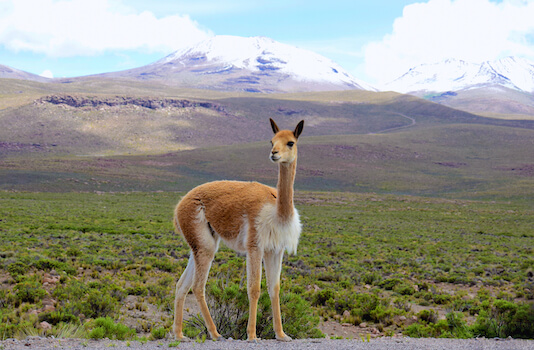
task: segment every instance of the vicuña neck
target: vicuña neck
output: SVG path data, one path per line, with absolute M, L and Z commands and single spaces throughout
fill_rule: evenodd
M 293 186 L 295 177 L 296 169 L 296 160 L 291 163 L 279 163 L 279 174 L 277 188 L 278 192 L 278 196 L 276 204 L 277 206 L 277 214 L 281 221 L 288 221 L 292 218 L 294 210 L 293 201 Z

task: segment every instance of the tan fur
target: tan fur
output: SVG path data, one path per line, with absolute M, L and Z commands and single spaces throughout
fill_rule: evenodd
M 256 327 L 257 305 L 261 290 L 262 259 L 264 261 L 268 288 L 273 310 L 273 326 L 278 340 L 288 341 L 292 339 L 283 332 L 279 302 L 280 278 L 281 266 L 284 250 L 292 253 L 296 253 L 301 227 L 298 214 L 293 205 L 293 185 L 296 171 L 297 151 L 297 140 L 303 128 L 303 120 L 298 124 L 295 131 L 281 130 L 271 118 L 271 126 L 275 135 L 272 140 L 271 160 L 279 165 L 279 175 L 277 189 L 255 182 L 219 181 L 203 184 L 193 189 L 183 197 L 175 209 L 174 222 L 177 232 L 181 232 L 191 248 L 191 255 L 187 266 L 176 286 L 175 304 L 174 332 L 177 339 L 185 339 L 182 332 L 183 304 L 188 291 L 192 288 L 212 339 L 222 339 L 211 317 L 205 299 L 205 285 L 211 264 L 221 239 L 231 248 L 247 254 L 247 284 L 249 300 L 249 317 L 247 330 L 248 340 L 256 340 Z

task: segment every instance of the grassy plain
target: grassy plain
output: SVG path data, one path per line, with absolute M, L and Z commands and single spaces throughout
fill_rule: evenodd
M 534 205 L 534 123 L 530 120 L 485 118 L 405 95 L 359 91 L 269 95 L 178 89 L 150 83 L 137 83 L 95 79 L 49 84 L 2 79 L 0 86 L 0 305 L 0 339 L 38 334 L 102 337 L 164 336 L 171 324 L 173 288 L 189 257 L 184 241 L 172 231 L 171 215 L 180 193 L 206 181 L 225 179 L 253 180 L 276 185 L 276 166 L 268 162 L 270 129 L 266 122 L 271 116 L 287 128 L 305 118 L 304 136 L 300 138 L 296 201 L 304 227 L 298 255 L 285 257 L 282 288 L 286 299 L 283 308 L 290 336 L 313 336 L 318 317 L 356 326 L 367 323 L 362 332 L 372 333 L 372 327 L 386 335 L 401 333 L 412 336 L 501 336 L 534 337 L 534 258 Z M 214 304 L 234 305 L 233 315 L 244 303 L 244 259 L 222 246 L 213 266 L 209 292 Z M 153 108 L 135 104 L 110 106 L 107 101 L 124 99 L 187 99 L 190 107 Z M 95 101 L 94 107 L 44 103 L 40 98 L 54 94 Z M 264 321 L 269 319 L 267 294 L 260 299 Z M 44 320 L 52 325 L 51 331 L 36 327 Z M 305 331 L 291 326 L 304 323 L 311 325 Z M 301 311 L 312 309 L 314 317 L 308 318 Z M 227 322 L 243 328 L 240 319 Z M 263 337 L 272 337 L 266 328 Z
M 529 129 L 480 125 L 455 124 L 402 130 L 393 133 L 369 135 L 303 136 L 299 143 L 299 159 L 296 186 L 298 190 L 346 191 L 420 195 L 453 198 L 534 200 L 534 155 L 532 142 L 534 131 Z M 4 158 L 0 165 L 0 190 L 48 191 L 58 192 L 73 191 L 128 191 L 187 190 L 203 182 L 223 179 L 254 180 L 275 186 L 277 173 L 276 168 L 267 158 L 269 147 L 268 141 L 219 147 L 212 147 L 172 153 L 151 155 L 99 157 L 85 157 L 44 155 L 40 152 L 12 153 Z
M 534 234 L 532 227 L 533 208 L 526 203 L 435 199 L 421 197 L 367 194 L 311 192 L 298 192 L 296 202 L 304 228 L 297 256 L 285 256 L 282 277 L 282 293 L 294 293 L 310 305 L 315 315 L 357 325 L 365 321 L 387 334 L 418 331 L 428 326 L 423 319 L 435 316 L 435 321 L 453 311 L 473 324 L 499 300 L 520 304 L 533 298 Z M 2 338 L 44 333 L 34 327 L 43 320 L 53 324 L 51 335 L 70 324 L 80 327 L 95 327 L 88 319 L 111 317 L 136 329 L 138 335 L 169 329 L 172 321 L 173 286 L 188 261 L 188 250 L 183 239 L 172 231 L 171 218 L 173 207 L 180 197 L 180 193 L 42 193 L 0 192 L 0 317 L 3 327 L 0 333 Z M 243 259 L 222 245 L 212 268 L 210 281 L 224 279 L 227 284 L 239 285 L 245 274 Z M 147 309 L 159 317 L 148 317 Z M 411 316 L 417 316 L 420 320 L 414 324 Z M 283 306 L 287 313 L 293 304 Z M 55 308 L 44 311 L 51 303 Z M 55 276 L 59 277 L 57 281 L 48 281 Z

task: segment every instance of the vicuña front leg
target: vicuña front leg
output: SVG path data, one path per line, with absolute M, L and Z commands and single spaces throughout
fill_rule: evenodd
M 280 289 L 280 277 L 282 264 L 283 250 L 279 252 L 266 252 L 264 257 L 267 285 L 272 307 L 273 321 L 273 327 L 276 335 L 276 339 L 282 341 L 290 341 L 293 339 L 284 333 L 282 323 L 281 317 L 279 293 Z
M 247 255 L 247 288 L 249 300 L 249 315 L 247 331 L 248 341 L 257 341 L 258 339 L 256 333 L 257 307 L 261 291 L 261 278 L 262 270 L 261 266 L 262 260 L 262 253 L 256 249 L 254 250 L 250 250 Z

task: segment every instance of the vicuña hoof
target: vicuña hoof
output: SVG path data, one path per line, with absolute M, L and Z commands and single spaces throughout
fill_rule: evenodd
M 180 342 L 192 342 L 192 339 L 185 336 L 181 336 L 181 337 L 176 336 L 175 339 Z
M 276 336 L 276 339 L 279 341 L 288 342 L 292 341 L 292 338 L 289 336 L 284 334 L 283 336 Z

